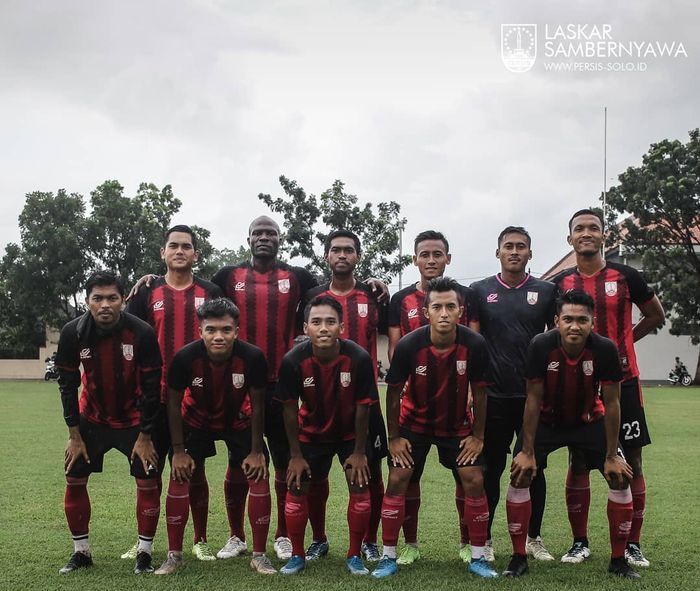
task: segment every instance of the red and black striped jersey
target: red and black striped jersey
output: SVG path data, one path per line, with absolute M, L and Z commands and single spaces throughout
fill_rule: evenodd
M 129 428 L 140 424 L 142 432 L 150 432 L 154 415 L 158 405 L 161 370 L 161 356 L 154 330 L 140 319 L 127 313 L 122 313 L 115 327 L 108 331 L 99 330 L 89 311 L 82 316 L 66 324 L 61 331 L 55 365 L 59 368 L 59 384 L 64 410 L 64 417 L 68 426 L 78 425 L 81 416 L 93 423 L 117 429 Z M 83 387 L 78 403 L 78 388 L 82 382 Z
M 328 363 L 322 363 L 314 357 L 312 345 L 309 341 L 301 343 L 284 356 L 275 395 L 276 399 L 287 404 L 297 404 L 301 399 L 301 406 L 298 413 L 299 441 L 307 443 L 328 443 L 355 439 L 355 409 L 357 404 L 372 405 L 378 401 L 378 395 L 371 358 L 363 348 L 351 341 L 340 338 L 340 351 L 336 359 Z
M 481 335 L 464 326 L 458 325 L 456 341 L 450 349 L 444 352 L 438 351 L 430 341 L 430 325 L 413 331 L 399 340 L 386 379 L 387 384 L 404 388 L 401 404 L 399 422 L 401 426 L 415 433 L 440 437 L 466 437 L 471 433 L 472 415 L 467 403 L 469 385 L 486 386 L 485 378 L 488 365 L 488 353 L 485 340 Z
M 237 339 L 230 358 L 222 362 L 213 361 L 209 357 L 202 339 L 187 345 L 178 352 L 173 359 L 167 376 L 168 386 L 173 389 L 184 392 L 181 409 L 182 416 L 185 423 L 192 428 L 214 431 L 243 430 L 249 426 L 251 413 L 250 388 L 264 389 L 267 384 L 267 366 L 263 353 L 259 348 Z
M 594 422 L 604 416 L 605 408 L 600 397 L 600 385 L 622 382 L 623 376 L 617 350 L 612 340 L 591 332 L 582 353 L 575 359 L 571 359 L 562 348 L 560 334 L 557 328 L 534 337 L 529 347 L 526 374 L 527 381 L 544 381 L 544 391 L 541 407 L 540 420 L 547 424 L 564 427 Z
M 398 326 L 402 337 L 419 327 L 427 325 L 429 321 L 423 313 L 425 294 L 413 284 L 394 294 L 390 301 L 388 315 L 388 326 L 393 327 Z M 471 321 L 478 321 L 478 308 L 474 291 L 470 287 L 460 286 L 464 312 L 459 323 L 467 327 Z
M 637 270 L 626 265 L 606 261 L 606 267 L 591 276 L 582 275 L 575 267 L 565 270 L 555 276 L 552 280 L 562 292 L 571 289 L 581 290 L 593 297 L 595 304 L 594 313 L 595 317 L 593 329 L 599 334 L 611 339 L 617 346 L 625 380 L 640 376 L 634 346 L 632 312 L 632 304 L 639 306 L 647 302 L 654 296 L 654 292 Z
M 284 354 L 292 348 L 294 339 L 299 330 L 297 313 L 303 294 L 316 285 L 316 281 L 306 269 L 290 266 L 284 263 L 276 263 L 273 269 L 264 273 L 256 272 L 248 261 L 235 266 L 227 266 L 218 271 L 212 280 L 240 309 L 239 338 L 255 345 L 263 351 L 268 365 L 268 379 L 271 383 L 277 380 L 280 363 Z
M 151 287 L 142 286 L 134 297 L 129 301 L 126 310 L 150 324 L 155 329 L 163 360 L 163 373 L 161 383 L 161 404 L 166 402 L 168 369 L 175 354 L 183 347 L 199 338 L 199 322 L 196 311 L 207 300 L 223 296 L 218 286 L 195 275 L 190 286 L 180 291 L 168 285 L 164 276 L 160 276 L 151 282 Z

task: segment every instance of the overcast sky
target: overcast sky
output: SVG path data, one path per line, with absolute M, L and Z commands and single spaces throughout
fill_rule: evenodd
M 106 179 L 118 179 L 132 196 L 141 181 L 172 185 L 184 205 L 174 222 L 199 224 L 211 230 L 214 246 L 234 248 L 244 243 L 249 220 L 267 210 L 257 197 L 260 192 L 282 195 L 277 179 L 283 173 L 317 196 L 339 178 L 363 201 L 397 200 L 409 221 L 404 246 L 411 251 L 413 235 L 425 229 L 440 229 L 450 238 L 453 261 L 448 273 L 466 282 L 497 272 L 495 238 L 509 224 L 527 226 L 533 237 L 532 273 L 542 273 L 566 253 L 566 223 L 573 210 L 595 203 L 603 187 L 603 107 L 608 106 L 608 177 L 614 180 L 628 166 L 638 164 L 651 143 L 669 137 L 687 141 L 687 131 L 700 125 L 700 43 L 697 33 L 700 5 L 694 1 L 499 2 L 496 9 L 465 1 L 239 2 L 232 0 L 108 2 L 5 0 L 0 5 L 0 229 L 0 249 L 19 238 L 17 220 L 27 192 L 65 190 L 85 195 Z M 610 26 L 609 42 L 682 43 L 687 57 L 545 57 L 545 34 L 568 24 Z M 501 24 L 537 24 L 537 59 L 529 72 L 512 73 L 501 60 Z M 552 72 L 552 65 L 577 62 L 600 68 L 617 61 L 645 71 Z M 552 40 L 567 48 L 586 39 Z M 417 274 L 409 268 L 403 282 L 415 280 Z

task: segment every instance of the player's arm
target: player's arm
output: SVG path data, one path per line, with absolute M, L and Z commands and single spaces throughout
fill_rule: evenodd
M 474 463 L 483 450 L 486 416 L 487 400 L 486 389 L 484 385 L 470 382 L 473 407 L 473 415 L 472 434 L 468 437 L 459 442 L 461 450 L 457 458 L 458 465 L 467 466 Z
M 411 454 L 412 449 L 409 441 L 400 436 L 399 421 L 401 394 L 403 389 L 404 383 L 390 384 L 387 386 L 386 399 L 386 411 L 387 427 L 389 446 L 389 452 L 395 464 L 402 467 L 407 468 L 413 467 L 413 460 Z
M 305 472 L 311 478 L 311 472 L 310 467 L 304 458 L 301 449 L 298 437 L 298 402 L 291 400 L 287 400 L 283 407 L 283 414 L 285 429 L 289 443 L 290 451 L 290 457 L 287 474 L 287 486 L 290 488 L 300 489 L 302 484 L 302 477 Z
M 639 309 L 643 317 L 633 328 L 633 338 L 635 342 L 640 340 L 654 330 L 663 325 L 665 317 L 663 307 L 658 297 L 655 295 L 646 302 L 639 305 Z
M 536 475 L 536 465 L 534 445 L 539 420 L 542 401 L 544 393 L 544 382 L 540 380 L 534 380 L 528 379 L 526 383 L 526 402 L 523 417 L 522 438 L 522 449 L 513 459 L 510 472 L 511 480 L 516 487 L 526 484 Z
M 127 296 L 125 301 L 128 302 L 138 293 L 142 286 L 150 287 L 152 281 L 153 281 L 159 276 L 154 274 L 149 274 L 141 277 L 137 282 L 132 288 Z
M 141 392 L 140 417 L 140 432 L 131 454 L 131 462 L 138 457 L 142 463 L 145 473 L 158 466 L 158 457 L 151 438 L 154 421 L 159 409 L 162 368 L 162 361 L 159 347 L 154 331 L 150 328 L 142 335 L 139 350 L 138 366 L 139 370 L 139 383 Z
M 396 346 L 401 337 L 401 331 L 399 326 L 388 326 L 388 359 L 390 363 L 391 363 Z
M 369 405 L 358 402 L 355 407 L 355 444 L 353 453 L 347 459 L 344 466 L 345 470 L 350 469 L 350 483 L 362 487 L 369 484 L 369 469 L 366 454 L 366 447 L 369 424 Z
M 605 407 L 604 423 L 606 436 L 606 457 L 603 472 L 606 479 L 614 488 L 623 488 L 633 477 L 632 469 L 622 457 L 618 455 L 618 440 L 620 428 L 620 385 L 619 382 L 602 384 L 602 397 Z
M 182 419 L 181 408 L 184 391 L 185 390 L 169 386 L 167 396 L 167 405 L 168 423 L 170 432 L 173 455 L 171 465 L 171 477 L 181 483 L 190 480 L 195 467 L 194 459 L 185 452 L 183 421 Z
M 389 300 L 389 292 L 388 287 L 382 280 L 375 278 L 371 278 L 364 281 L 370 287 L 378 302 L 385 302 Z
M 264 446 L 263 440 L 264 420 L 264 412 L 266 391 L 265 387 L 251 387 L 249 392 L 252 410 L 251 423 L 251 452 L 245 459 L 242 464 L 242 468 L 247 479 L 254 479 L 257 483 L 261 478 L 265 479 L 268 475 L 266 459 L 263 452 Z

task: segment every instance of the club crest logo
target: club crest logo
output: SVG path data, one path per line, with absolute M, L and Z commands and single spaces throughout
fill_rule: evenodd
M 617 283 L 616 281 L 612 281 L 610 282 L 605 282 L 605 291 L 606 295 L 611 297 L 616 295 L 617 293 Z
M 456 363 L 456 369 L 458 374 L 461 375 L 465 375 L 467 368 L 467 361 L 465 360 L 457 360 Z
M 408 310 L 408 315 L 407 313 L 408 319 L 412 319 L 418 316 L 418 310 L 417 308 L 413 308 Z
M 537 52 L 537 24 L 501 24 L 501 54 L 502 62 L 509 71 L 516 73 L 523 73 L 529 71 L 535 63 Z
M 491 293 L 489 294 L 488 294 L 486 299 L 487 303 L 494 303 L 498 302 L 498 293 Z
M 80 351 L 80 359 L 90 359 L 91 357 L 91 351 L 89 348 L 85 348 Z
M 278 280 L 278 286 L 280 293 L 288 293 L 290 289 L 290 283 L 289 279 L 282 279 Z
M 164 309 L 164 302 L 163 300 L 159 300 L 159 301 L 154 302 L 153 307 L 153 311 L 159 311 Z
M 133 356 L 134 352 L 132 344 L 122 344 L 122 350 L 123 356 L 125 360 L 129 361 L 133 360 Z
M 245 282 L 240 281 L 236 283 L 234 287 L 234 291 L 244 291 L 245 289 Z
M 415 371 L 416 375 L 417 375 L 427 376 L 427 366 L 423 365 L 421 366 L 417 366 Z
M 244 383 L 244 374 L 233 373 L 232 376 L 232 383 L 235 388 L 239 389 L 243 387 Z
M 348 387 L 351 383 L 351 373 L 349 372 L 340 372 L 340 381 L 342 386 L 344 387 Z
M 538 299 L 538 292 L 527 292 L 527 303 L 530 305 L 534 305 L 537 303 Z
M 194 305 L 196 309 L 197 309 L 204 304 L 205 300 L 205 298 L 203 297 L 195 297 L 194 300 Z
M 357 306 L 358 315 L 363 318 L 367 317 L 368 313 L 368 304 L 364 303 L 358 303 Z
M 593 373 L 593 361 L 591 360 L 584 360 L 582 363 L 582 367 L 583 373 L 587 376 L 591 376 Z
M 194 377 L 191 384 L 194 387 L 201 387 L 203 384 L 203 378 L 201 377 Z

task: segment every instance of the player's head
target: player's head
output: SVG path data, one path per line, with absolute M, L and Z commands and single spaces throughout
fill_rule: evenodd
M 524 272 L 530 259 L 532 258 L 531 243 L 531 237 L 525 228 L 520 226 L 508 226 L 501 231 L 498 237 L 498 246 L 496 250 L 496 256 L 500 261 L 502 271 L 510 272 L 515 274 Z
M 573 248 L 577 255 L 590 257 L 595 256 L 601 253 L 604 237 L 604 223 L 601 215 L 598 211 L 588 208 L 577 211 L 573 214 L 569 221 L 569 234 L 567 237 L 567 241 Z
M 560 334 L 563 344 L 575 347 L 582 346 L 588 338 L 593 327 L 594 313 L 594 299 L 584 291 L 571 289 L 560 295 L 556 302 L 557 312 L 555 319 L 555 324 Z
M 164 246 L 160 249 L 161 258 L 165 263 L 168 270 L 178 270 L 190 271 L 198 260 L 199 252 L 197 249 L 197 238 L 193 230 L 188 225 L 175 225 L 166 231 L 164 237 Z
M 432 230 L 428 230 L 422 232 L 417 235 L 414 241 L 414 249 L 413 262 L 418 268 L 422 280 L 430 280 L 436 277 L 443 275 L 445 268 L 451 261 L 451 255 L 449 252 L 449 244 L 444 235 L 440 232 Z
M 110 271 L 100 270 L 90 275 L 85 285 L 86 293 L 86 304 L 96 324 L 102 328 L 110 328 L 118 322 L 123 304 L 125 290 L 121 278 Z
M 431 330 L 443 333 L 453 332 L 463 312 L 463 304 L 460 286 L 454 279 L 442 276 L 430 280 L 427 285 L 423 311 L 431 326 Z
M 361 256 L 361 245 L 359 237 L 354 233 L 348 230 L 334 230 L 327 237 L 324 244 L 324 255 L 325 259 L 332 271 L 333 275 L 344 277 L 352 274 Z
M 251 252 L 253 258 L 268 259 L 275 259 L 278 253 L 280 241 L 280 229 L 278 224 L 274 220 L 267 216 L 260 216 L 251 222 L 249 229 L 248 242 Z
M 315 351 L 328 351 L 337 347 L 339 337 L 343 329 L 343 314 L 342 307 L 338 301 L 329 296 L 316 296 L 307 305 L 304 312 L 304 333 L 308 336 Z
M 238 332 L 238 323 L 240 315 L 238 307 L 228 298 L 215 298 L 205 302 L 196 310 L 200 323 L 200 334 L 210 359 L 227 359 L 231 354 Z

